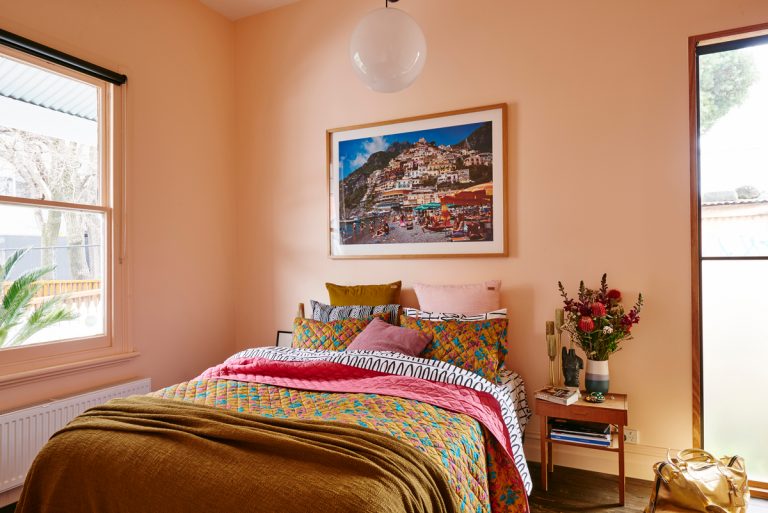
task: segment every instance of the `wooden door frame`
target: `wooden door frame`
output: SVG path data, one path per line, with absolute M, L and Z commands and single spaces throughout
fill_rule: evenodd
M 688 39 L 689 73 L 689 122 L 690 144 L 690 205 L 691 227 L 692 341 L 692 447 L 703 448 L 703 403 L 702 342 L 701 249 L 701 217 L 699 195 L 700 174 L 699 169 L 699 151 L 698 70 L 697 49 L 702 42 L 707 42 L 712 44 L 759 35 L 768 34 L 768 23 L 755 25 L 692 36 Z M 752 497 L 768 498 L 768 483 L 750 480 Z

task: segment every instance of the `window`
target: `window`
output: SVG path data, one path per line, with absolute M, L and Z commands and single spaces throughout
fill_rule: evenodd
M 691 41 L 692 196 L 694 295 L 693 352 L 694 444 L 720 455 L 738 453 L 748 461 L 752 494 L 759 497 L 768 497 L 768 452 L 763 435 L 768 429 L 768 410 L 754 406 L 763 385 L 764 362 L 768 357 L 768 347 L 762 322 L 768 303 L 764 290 L 768 287 L 768 118 L 768 37 L 764 26 L 693 37 Z
M 123 227 L 122 202 L 122 97 L 119 85 L 87 70 L 78 72 L 86 63 L 21 38 L 17 39 L 43 49 L 44 55 L 64 58 L 48 60 L 10 47 L 0 46 L 0 264 L 16 259 L 9 273 L 0 273 L 0 292 L 5 303 L 0 310 L 0 384 L 17 382 L 45 373 L 68 372 L 75 368 L 115 362 L 134 354 L 122 333 Z M 22 277 L 31 282 L 21 288 Z

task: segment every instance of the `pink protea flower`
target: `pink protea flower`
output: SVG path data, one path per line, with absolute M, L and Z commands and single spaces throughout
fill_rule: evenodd
M 588 332 L 593 331 L 595 326 L 594 322 L 591 317 L 582 316 L 578 323 L 578 327 L 581 331 Z
M 591 312 L 594 317 L 602 317 L 606 315 L 606 308 L 604 304 L 600 302 L 596 302 L 591 304 Z

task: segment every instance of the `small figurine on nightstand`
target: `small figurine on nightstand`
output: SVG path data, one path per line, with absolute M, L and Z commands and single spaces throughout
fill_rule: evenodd
M 580 370 L 584 368 L 584 364 L 583 359 L 576 355 L 575 350 L 572 348 L 568 350 L 564 347 L 562 349 L 562 363 L 565 387 L 575 387 L 577 390 L 579 386 L 579 378 Z

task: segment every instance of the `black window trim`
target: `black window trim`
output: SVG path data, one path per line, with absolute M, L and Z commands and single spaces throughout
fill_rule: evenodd
M 4 30 L 0 28 L 0 44 L 68 68 L 111 83 L 117 85 L 123 85 L 127 80 L 127 76 L 116 72 L 36 42 Z

